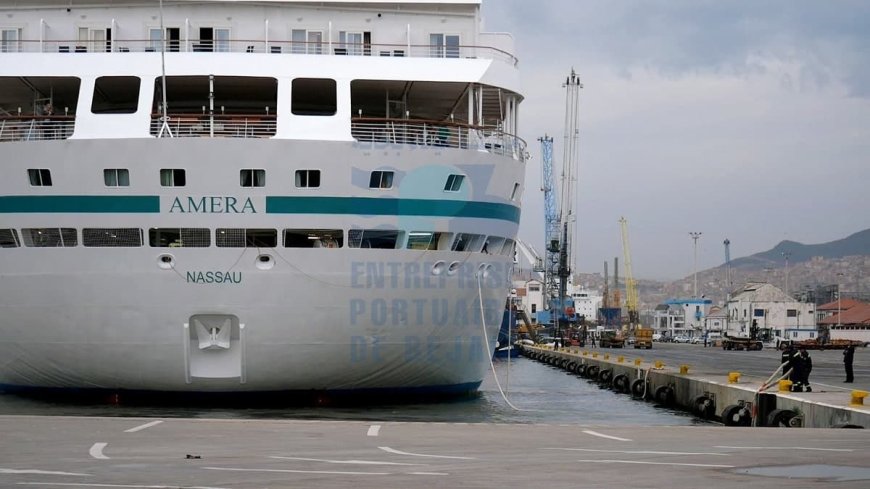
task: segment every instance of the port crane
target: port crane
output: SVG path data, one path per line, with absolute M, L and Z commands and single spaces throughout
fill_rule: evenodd
M 633 277 L 628 229 L 628 222 L 625 217 L 621 217 L 618 222 L 620 223 L 624 258 L 625 281 L 626 295 L 625 304 L 628 316 L 628 324 L 629 330 L 634 330 L 639 323 L 638 302 L 638 298 L 636 282 Z
M 553 168 L 553 138 L 546 136 L 540 138 L 542 153 L 542 189 L 544 193 L 545 211 L 545 255 L 544 263 L 546 302 L 549 306 L 557 337 L 561 336 L 562 325 L 573 319 L 573 303 L 569 304 L 566 300 L 568 293 L 567 288 L 573 265 L 573 256 L 572 244 L 576 221 L 576 215 L 574 209 L 576 201 L 577 164 L 579 152 L 579 129 L 578 125 L 579 103 L 579 91 L 583 86 L 573 68 L 563 85 L 566 90 L 566 102 L 564 132 L 564 149 L 560 180 L 560 199 L 558 209 L 556 205 L 556 191 Z

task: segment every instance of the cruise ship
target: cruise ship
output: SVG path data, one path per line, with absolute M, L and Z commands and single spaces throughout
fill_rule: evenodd
M 238 393 L 301 392 L 474 393 L 487 372 L 510 283 L 527 158 L 525 142 L 516 136 L 521 100 L 518 64 L 510 34 L 483 31 L 479 0 L 307 1 L 51 1 L 0 1 L 0 385 L 4 389 L 92 389 L 103 392 Z

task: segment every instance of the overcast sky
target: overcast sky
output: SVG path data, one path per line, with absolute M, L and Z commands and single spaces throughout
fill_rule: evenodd
M 555 138 L 554 163 L 561 167 L 565 92 L 561 85 L 573 66 L 583 81 L 580 116 L 579 241 L 576 248 L 581 272 L 601 272 L 604 260 L 622 255 L 618 218 L 625 215 L 628 221 L 635 278 L 673 279 L 693 273 L 691 231 L 700 231 L 699 270 L 724 263 L 724 238 L 730 238 L 732 258 L 767 250 L 785 239 L 811 244 L 841 239 L 870 225 L 870 1 L 646 0 L 483 0 L 485 30 L 511 32 L 515 39 L 526 99 L 521 107 L 520 135 L 528 142 L 530 151 L 520 237 L 543 249 L 543 197 L 540 188 L 540 148 L 537 138 L 547 133 Z

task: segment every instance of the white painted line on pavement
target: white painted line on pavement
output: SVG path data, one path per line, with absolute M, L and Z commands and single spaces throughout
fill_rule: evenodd
M 96 443 L 89 449 L 89 453 L 93 458 L 98 459 L 109 459 L 109 457 L 105 456 L 102 452 L 107 445 L 107 443 L 102 442 Z
M 599 433 L 595 431 L 589 430 L 583 430 L 582 432 L 590 435 L 608 439 L 619 441 L 633 441 L 633 440 Z
M 0 468 L 0 474 L 23 474 L 46 475 L 53 475 L 76 476 L 88 476 L 91 474 L 77 473 L 64 472 L 56 471 L 48 471 L 36 469 L 8 469 Z
M 126 433 L 132 433 L 140 431 L 157 425 L 163 423 L 162 419 L 156 421 L 150 422 L 130 429 L 123 431 Z
M 381 472 L 372 472 L 328 471 L 314 471 L 302 470 L 280 469 L 258 469 L 236 468 L 208 467 L 203 467 L 203 469 L 210 470 L 225 471 L 248 472 L 286 473 L 311 474 L 338 475 L 392 475 L 391 473 Z
M 164 485 L 142 485 L 120 484 L 81 483 L 68 483 L 46 482 L 18 482 L 18 485 L 62 486 L 87 487 L 129 488 L 156 489 L 177 489 L 182 486 L 177 485 L 166 486 Z M 227 488 L 208 486 L 183 486 L 186 489 L 227 489 Z
M 276 456 L 271 456 L 268 458 L 285 460 L 306 461 L 310 461 L 334 464 L 345 464 L 368 465 L 383 465 L 406 466 L 414 466 L 427 465 L 425 464 L 404 463 L 392 462 L 368 461 L 364 460 L 333 460 L 309 458 L 292 457 Z
M 638 450 L 613 450 L 595 449 L 573 448 L 541 448 L 541 450 L 554 450 L 571 451 L 594 452 L 611 453 L 634 454 L 670 455 L 690 456 L 690 455 L 713 456 L 730 456 L 732 455 L 727 453 L 707 452 L 682 452 L 660 451 Z
M 592 463 L 633 464 L 658 465 L 677 466 L 699 467 L 722 468 L 732 468 L 735 466 L 729 465 L 707 464 L 677 463 L 659 462 L 636 461 L 622 460 L 577 460 L 581 463 Z
M 794 450 L 817 451 L 844 452 L 853 452 L 853 449 L 818 448 L 808 447 L 762 447 L 756 446 L 752 447 L 746 446 L 716 446 L 713 448 L 739 449 L 748 450 Z
M 367 435 L 367 436 L 372 437 L 376 437 L 379 435 L 379 431 L 381 427 L 380 425 L 371 425 L 368 430 Z
M 400 455 L 433 458 L 451 459 L 466 460 L 475 460 L 475 458 L 471 457 L 450 456 L 440 455 L 416 454 L 416 453 L 405 452 L 393 449 L 389 447 L 377 447 L 380 449 L 389 453 Z
M 450 475 L 449 473 L 431 472 L 412 472 L 408 474 L 410 475 L 414 475 L 435 476 L 446 476 Z

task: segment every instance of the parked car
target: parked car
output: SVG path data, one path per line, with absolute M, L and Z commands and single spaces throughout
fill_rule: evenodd
M 673 342 L 678 343 L 689 343 L 690 339 L 686 336 L 682 335 L 678 335 L 673 338 Z
M 693 338 L 692 336 L 691 343 L 694 344 L 702 344 L 704 341 L 702 336 L 694 336 Z
M 663 341 L 662 340 L 662 335 L 659 333 L 654 333 L 652 336 L 652 341 L 657 342 Z

